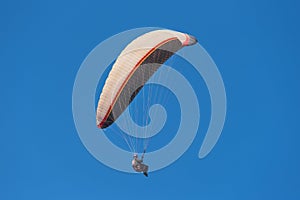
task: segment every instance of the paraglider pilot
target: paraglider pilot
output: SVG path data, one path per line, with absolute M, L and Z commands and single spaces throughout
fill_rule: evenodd
M 143 173 L 147 178 L 148 176 L 148 169 L 149 167 L 145 164 L 143 163 L 144 153 L 146 152 L 144 152 L 141 158 L 142 159 L 138 159 L 138 155 L 136 154 L 134 154 L 132 162 L 132 166 L 135 171 L 138 172 L 143 172 Z

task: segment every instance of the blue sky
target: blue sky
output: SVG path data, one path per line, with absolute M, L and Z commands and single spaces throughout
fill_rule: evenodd
M 97 1 L 1 1 L 0 6 L 1 109 L 0 172 L 0 199 L 128 199 L 136 196 L 146 199 L 300 199 L 299 184 L 300 168 L 299 127 L 300 97 L 299 60 L 300 33 L 299 20 L 299 2 L 295 0 L 279 1 L 256 0 L 247 2 L 228 0 L 230 1 L 171 1 L 152 1 L 144 2 L 138 1 L 130 3 L 110 1 L 103 2 Z M 221 138 L 209 156 L 202 160 L 196 157 L 204 135 L 199 134 L 192 145 L 182 157 L 168 168 L 152 173 L 147 180 L 141 175 L 135 175 L 118 172 L 105 166 L 92 157 L 81 143 L 75 128 L 72 115 L 72 90 L 77 71 L 84 59 L 95 46 L 110 36 L 125 30 L 144 26 L 154 26 L 189 32 L 196 36 L 201 44 L 210 54 L 218 66 L 226 87 L 228 106 L 226 122 Z

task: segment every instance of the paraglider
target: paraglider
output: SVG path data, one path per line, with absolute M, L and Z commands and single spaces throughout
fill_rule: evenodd
M 144 156 L 145 150 L 141 158 L 142 159 L 139 159 L 137 154 L 135 153 L 133 157 L 132 164 L 133 169 L 137 172 L 142 172 L 147 178 L 148 176 L 148 168 L 149 168 L 145 163 L 144 165 L 143 160 Z
M 155 30 L 144 34 L 138 37 L 129 43 L 117 58 L 107 78 L 98 102 L 96 118 L 96 123 L 97 127 L 102 129 L 107 128 L 113 124 L 122 114 L 127 108 L 142 89 L 146 83 L 159 68 L 163 64 L 175 53 L 182 48 L 197 43 L 197 39 L 191 35 L 171 30 Z M 142 160 L 138 159 L 137 152 L 133 152 L 135 157 L 132 161 L 132 166 L 136 172 L 143 172 L 145 176 L 148 176 L 148 166 L 143 163 L 143 153 Z M 144 153 L 147 147 L 144 147 Z

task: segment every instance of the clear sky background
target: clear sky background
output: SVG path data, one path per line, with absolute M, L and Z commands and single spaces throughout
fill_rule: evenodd
M 111 1 L 52 1 L 0 1 L 0 51 L 1 69 L 0 162 L 0 199 L 7 200 L 64 199 L 128 199 L 133 198 L 154 199 L 287 199 L 300 199 L 300 164 L 299 129 L 300 97 L 299 60 L 300 30 L 299 1 L 294 0 L 278 1 L 265 0 L 241 1 L 234 0 L 222 1 L 137 1 L 130 3 Z M 204 136 L 199 134 L 192 145 L 184 155 L 172 165 L 162 170 L 151 173 L 148 180 L 141 175 L 121 173 L 105 166 L 91 156 L 82 144 L 75 129 L 72 113 L 72 89 L 76 74 L 83 60 L 96 45 L 110 36 L 125 30 L 145 26 L 162 27 L 187 32 L 195 35 L 217 64 L 225 83 L 228 103 L 227 119 L 221 138 L 209 156 L 202 160 L 198 160 L 198 151 Z

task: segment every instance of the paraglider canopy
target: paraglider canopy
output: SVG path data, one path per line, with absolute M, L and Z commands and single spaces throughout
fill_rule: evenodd
M 177 51 L 183 47 L 197 43 L 197 39 L 191 35 L 171 30 L 155 30 L 142 35 L 138 37 L 126 46 L 126 47 L 117 58 L 107 78 L 100 97 L 97 108 L 96 121 L 97 126 L 102 129 L 110 126 L 124 111 L 150 78 L 164 62 L 165 62 Z

